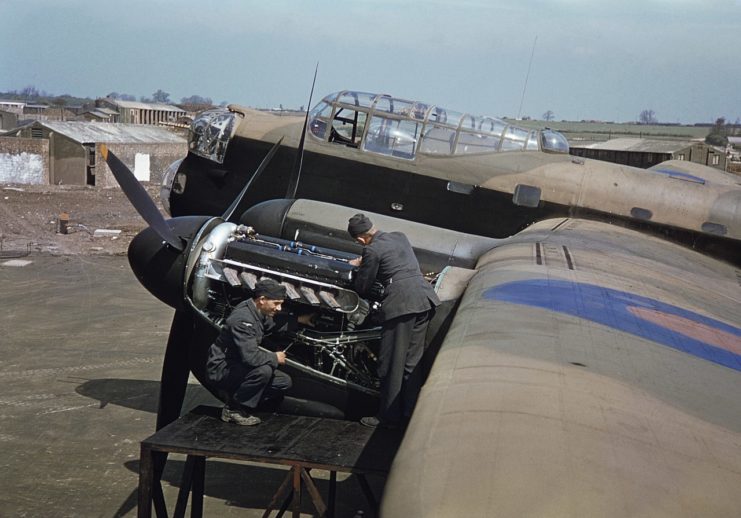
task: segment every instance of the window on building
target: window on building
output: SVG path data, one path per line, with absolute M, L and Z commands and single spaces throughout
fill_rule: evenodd
M 712 165 L 719 165 L 719 155 L 715 154 L 712 155 L 712 159 L 711 161 Z
M 685 154 L 682 153 L 677 156 L 677 160 L 685 160 Z

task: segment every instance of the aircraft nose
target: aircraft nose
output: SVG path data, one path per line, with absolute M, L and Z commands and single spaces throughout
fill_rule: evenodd
M 211 218 L 204 216 L 187 216 L 167 220 L 167 224 L 178 237 L 187 243 L 182 252 L 177 250 L 165 243 L 160 235 L 150 227 L 137 234 L 131 242 L 128 249 L 128 257 L 131 268 L 140 283 L 153 295 L 163 302 L 176 309 L 183 309 L 183 278 L 189 250 L 194 237 L 202 226 Z

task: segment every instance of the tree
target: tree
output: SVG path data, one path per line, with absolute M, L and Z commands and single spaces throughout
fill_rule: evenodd
M 192 95 L 181 99 L 181 104 L 192 105 L 190 104 L 197 105 L 212 105 L 212 99 L 207 97 L 203 97 L 198 95 Z
M 716 120 L 714 125 L 705 139 L 705 143 L 716 146 L 726 146 L 728 142 L 727 135 L 728 137 L 728 129 L 726 126 L 726 121 L 724 117 L 721 117 Z
M 64 107 L 66 106 L 67 102 L 67 98 L 64 96 L 58 96 L 53 99 L 52 104 L 58 108 L 60 112 L 60 117 L 63 122 L 65 120 L 64 115 Z
M 213 103 L 211 98 L 199 96 L 200 95 L 194 95 L 182 98 L 179 106 L 185 110 L 192 112 L 197 112 L 205 110 L 213 107 Z
M 24 88 L 20 91 L 20 95 L 26 100 L 35 99 L 39 97 L 39 92 L 33 85 L 29 85 Z
M 555 118 L 554 115 L 553 111 L 549 110 L 545 112 L 542 117 L 544 121 L 551 121 Z
M 654 110 L 650 109 L 644 109 L 639 116 L 639 123 L 644 124 L 654 124 L 658 123 Z
M 154 102 L 161 103 L 170 103 L 169 95 L 170 94 L 160 89 L 157 90 L 157 91 L 152 94 L 152 99 Z

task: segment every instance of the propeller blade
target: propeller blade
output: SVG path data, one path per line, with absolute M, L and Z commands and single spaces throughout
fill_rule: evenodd
M 190 370 L 188 360 L 188 349 L 189 341 L 193 335 L 193 319 L 190 313 L 178 309 L 174 315 L 167 344 L 162 370 L 160 391 L 156 424 L 157 430 L 176 420 L 180 415 L 186 391 Z
M 166 221 L 144 188 L 131 171 L 104 143 L 101 147 L 101 153 L 124 193 L 137 211 L 152 229 L 169 245 L 179 251 L 184 249 L 183 243 L 168 226 Z
M 193 321 L 190 314 L 180 310 L 175 312 L 169 335 L 163 364 L 156 422 L 157 431 L 179 418 L 186 393 L 189 373 L 188 350 L 186 346 L 193 333 Z M 153 501 L 157 516 L 167 516 L 165 502 L 160 482 L 165 468 L 168 456 L 168 452 L 154 452 L 153 459 L 154 484 L 153 491 Z
M 246 194 L 253 182 L 260 176 L 275 154 L 283 139 L 282 136 L 273 146 L 263 160 L 255 172 L 239 194 L 223 214 L 222 219 L 227 222 L 228 222 Z
M 288 186 L 286 198 L 291 199 L 295 198 L 300 177 L 303 160 L 303 152 L 308 123 L 309 114 L 311 107 L 311 103 L 318 70 L 318 61 L 315 70 L 314 77 L 310 93 L 309 101 L 307 107 L 303 128 L 291 178 Z

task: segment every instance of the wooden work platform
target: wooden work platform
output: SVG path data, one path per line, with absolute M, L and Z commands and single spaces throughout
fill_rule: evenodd
M 279 510 L 280 517 L 291 504 L 293 516 L 299 516 L 302 488 L 309 494 L 314 506 L 320 516 L 332 516 L 336 486 L 336 472 L 354 473 L 375 512 L 376 502 L 364 475 L 369 473 L 386 474 L 403 435 L 400 431 L 367 428 L 358 423 L 333 419 L 275 414 L 262 417 L 263 422 L 256 426 L 241 426 L 220 421 L 221 408 L 201 406 L 141 442 L 138 517 L 150 517 L 153 499 L 158 517 L 167 516 L 160 480 L 166 453 L 178 453 L 187 455 L 175 516 L 184 516 L 189 494 L 192 489 L 191 516 L 202 516 L 205 458 L 213 457 L 269 464 L 290 466 L 287 476 L 272 498 L 263 516 L 267 517 L 274 510 Z M 329 503 L 325 503 L 310 474 L 310 469 L 322 469 L 330 472 Z M 249 481 L 234 481 L 247 485 Z

